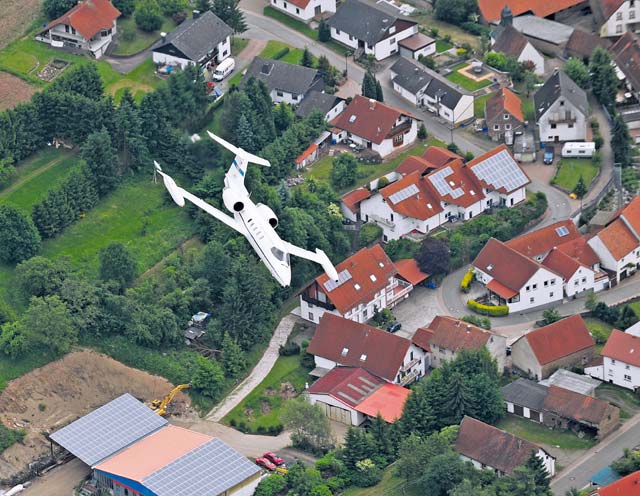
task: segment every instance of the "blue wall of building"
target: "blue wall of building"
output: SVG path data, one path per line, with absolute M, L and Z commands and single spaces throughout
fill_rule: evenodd
M 123 486 L 128 489 L 132 489 L 142 496 L 157 496 L 157 494 L 153 492 L 140 483 L 136 481 L 123 477 L 113 474 L 98 470 L 96 472 L 114 481 L 114 485 L 119 485 Z M 132 492 L 131 496 L 135 496 L 137 494 Z

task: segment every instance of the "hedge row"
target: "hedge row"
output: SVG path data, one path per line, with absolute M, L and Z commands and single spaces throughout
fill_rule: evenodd
M 472 266 L 466 273 L 462 279 L 461 283 L 460 284 L 460 288 L 462 292 L 467 293 L 469 292 L 470 288 L 469 288 L 474 276 L 474 270 Z
M 508 315 L 509 311 L 509 307 L 505 305 L 499 306 L 486 305 L 482 304 L 470 299 L 467 302 L 467 306 L 473 311 L 482 315 L 486 315 L 495 317 L 504 316 Z

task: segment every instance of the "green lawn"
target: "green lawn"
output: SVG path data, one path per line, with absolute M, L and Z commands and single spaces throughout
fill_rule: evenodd
M 252 433 L 261 428 L 267 429 L 281 424 L 279 417 L 282 406 L 285 400 L 279 395 L 281 384 L 287 382 L 292 384 L 295 388 L 297 393 L 301 393 L 304 389 L 305 383 L 309 381 L 308 370 L 301 366 L 301 354 L 292 356 L 282 356 L 278 358 L 273 368 L 261 383 L 243 401 L 224 417 L 223 422 L 228 425 L 234 424 L 239 425 L 242 421 Z
M 532 97 L 527 98 L 526 96 L 520 95 L 522 103 L 522 107 L 524 119 L 530 122 L 535 122 L 535 113 L 534 102 Z
M 599 168 L 593 163 L 591 159 L 569 159 L 563 158 L 558 163 L 558 169 L 555 176 L 552 181 L 552 184 L 555 184 L 570 193 L 574 190 L 581 175 L 588 189 L 591 183 L 598 173 Z
M 247 38 L 235 37 L 233 37 L 231 41 L 231 46 L 232 56 L 236 56 L 243 51 L 246 46 L 248 45 L 249 41 Z
M 380 483 L 372 487 L 366 488 L 350 487 L 340 494 L 344 496 L 418 496 L 418 493 L 404 488 L 405 482 L 394 475 L 394 467 L 390 466 L 384 470 L 383 477 Z
M 160 32 L 170 32 L 176 27 L 176 23 L 169 17 L 165 17 L 161 27 L 158 31 L 148 32 L 143 31 L 138 28 L 133 17 L 123 18 L 118 20 L 118 26 L 117 43 L 113 53 L 116 55 L 131 55 L 139 52 L 149 47 L 160 38 Z M 126 41 L 124 34 L 129 31 L 135 33 L 130 41 Z
M 436 51 L 437 53 L 441 53 L 450 49 L 453 48 L 453 44 L 440 39 L 436 41 Z
M 589 331 L 593 333 L 595 329 L 596 330 L 603 331 L 606 336 L 608 337 L 614 327 L 614 326 L 596 318 L 590 317 L 584 319 L 585 323 Z M 600 344 L 596 344 L 596 351 L 599 355 L 601 351 L 604 346 L 604 343 Z
M 318 32 L 310 27 L 309 25 L 301 21 L 295 19 L 281 11 L 278 10 L 270 6 L 265 6 L 262 13 L 266 16 L 274 19 L 288 27 L 299 32 L 315 41 L 318 39 Z
M 451 67 L 455 71 L 445 77 L 452 82 L 461 86 L 469 91 L 475 91 L 479 89 L 483 88 L 491 84 L 491 79 L 485 79 L 480 81 L 476 81 L 461 74 L 456 71 L 460 66 Z M 468 65 L 466 62 L 462 66 Z
M 289 52 L 278 60 L 293 64 L 299 64 L 302 59 L 304 49 L 295 48 L 281 41 L 270 40 L 267 45 L 260 54 L 261 57 L 273 59 L 285 48 L 289 48 Z M 316 60 L 314 56 L 314 63 Z
M 640 316 L 640 301 L 635 301 L 628 304 L 628 306 L 632 308 L 636 314 L 636 315 Z
M 494 93 L 490 93 L 474 99 L 474 117 L 480 119 L 485 117 L 485 106 L 486 102 L 490 97 L 494 95 Z
M 585 450 L 590 448 L 596 444 L 595 439 L 585 436 L 582 440 L 570 431 L 565 431 L 557 429 L 553 430 L 541 424 L 520 417 L 508 415 L 498 423 L 497 427 L 524 439 L 534 443 L 540 443 L 549 445 L 558 446 L 562 449 L 571 450 Z

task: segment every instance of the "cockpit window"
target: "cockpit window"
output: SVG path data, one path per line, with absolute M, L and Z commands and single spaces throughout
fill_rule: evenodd
M 285 260 L 285 253 L 276 247 L 272 247 L 271 251 L 272 251 L 273 254 L 278 260 L 283 261 Z

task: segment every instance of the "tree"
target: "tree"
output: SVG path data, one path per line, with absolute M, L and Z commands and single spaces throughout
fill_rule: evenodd
M 535 90 L 537 82 L 538 82 L 538 78 L 534 72 L 530 71 L 525 71 L 523 76 L 523 80 L 526 91 L 527 97 L 529 97 L 531 92 Z
M 362 95 L 368 98 L 376 99 L 377 95 L 375 76 L 369 71 L 367 71 L 364 76 L 361 88 Z
M 49 92 L 71 93 L 86 97 L 93 100 L 101 100 L 104 94 L 104 84 L 95 64 L 84 64 L 72 67 L 69 71 L 65 71 L 60 77 L 56 78 L 52 84 L 46 89 Z
M 543 325 L 549 325 L 561 319 L 561 317 L 557 309 L 548 309 L 544 311 L 542 315 L 543 319 Z
M 143 137 L 142 124 L 138 107 L 130 91 L 126 88 L 122 97 L 120 103 L 115 112 L 115 124 L 114 143 L 122 158 L 121 164 L 125 169 L 131 166 L 137 168 L 149 160 L 149 154 Z
M 241 33 L 246 31 L 247 27 L 244 15 L 238 6 L 235 0 L 213 0 L 213 4 L 211 10 L 222 20 L 233 29 L 234 33 Z
M 330 173 L 330 177 L 332 185 L 337 188 L 343 188 L 354 185 L 357 179 L 357 171 L 358 165 L 356 159 L 352 154 L 347 153 L 343 153 L 333 160 L 333 166 Z
M 303 51 L 300 63 L 302 66 L 310 68 L 314 66 L 314 60 L 312 55 L 307 46 L 306 48 L 306 45 Z
M 253 127 L 250 123 L 246 116 L 243 113 L 238 120 L 238 125 L 236 133 L 236 145 L 251 153 L 254 153 L 258 151 L 255 138 L 253 131 Z
M 633 308 L 629 305 L 625 305 L 620 312 L 620 316 L 616 323 L 616 327 L 622 330 L 625 330 L 633 325 L 638 322 L 638 318 Z
M 112 2 L 115 7 L 119 10 L 124 17 L 129 17 L 134 12 L 135 8 L 135 0 L 113 0 Z
M 198 354 L 195 361 L 195 370 L 192 377 L 191 382 L 192 387 L 200 392 L 205 396 L 212 398 L 218 398 L 223 388 L 224 382 L 224 374 L 220 365 L 216 362 Z
M 299 397 L 285 402 L 284 407 L 281 413 L 281 419 L 287 429 L 292 431 L 291 439 L 294 446 L 306 449 L 310 448 L 315 451 L 323 452 L 329 450 L 334 444 L 329 420 L 325 415 L 318 405 L 312 405 L 303 397 Z
M 588 88 L 590 80 L 589 70 L 582 60 L 578 58 L 571 57 L 565 65 L 563 69 L 566 74 L 580 87 L 584 89 Z
M 95 185 L 97 192 L 101 197 L 113 189 L 119 180 L 117 171 L 118 163 L 116 152 L 112 145 L 111 136 L 104 127 L 101 131 L 97 131 L 89 135 L 82 147 L 81 154 L 87 165 L 89 174 Z
M 137 267 L 136 261 L 126 248 L 122 243 L 111 243 L 101 250 L 99 254 L 100 264 L 99 272 L 100 278 L 104 281 L 114 281 L 121 289 L 130 285 L 136 277 Z
M 436 18 L 452 24 L 459 25 L 469 20 L 471 15 L 477 13 L 477 0 L 437 0 L 435 3 L 435 12 Z
M 292 123 L 294 119 L 294 114 L 290 106 L 285 103 L 286 102 L 281 102 L 276 108 L 274 115 L 274 123 L 277 130 L 280 133 L 284 132 Z
M 465 465 L 458 454 L 450 450 L 448 452 L 436 456 L 430 460 L 426 467 L 425 473 L 418 481 L 418 486 L 427 494 L 431 496 L 446 496 L 464 479 Z
M 580 175 L 575 187 L 574 188 L 573 192 L 576 196 L 577 198 L 582 200 L 582 199 L 587 192 L 587 188 L 586 186 L 582 175 Z
M 447 244 L 442 241 L 432 237 L 427 237 L 422 243 L 420 250 L 415 257 L 422 272 L 432 276 L 448 273 L 450 262 L 450 253 Z
M 77 2 L 74 0 L 45 0 L 43 6 L 43 10 L 46 16 L 50 20 L 60 17 L 76 5 Z
M 0 262 L 11 264 L 18 263 L 35 255 L 39 249 L 41 241 L 38 232 L 31 219 L 24 215 L 14 207 L 7 205 L 2 205 L 0 208 Z
M 163 20 L 161 9 L 156 0 L 137 0 L 137 3 L 134 15 L 136 25 L 142 30 L 148 32 L 156 31 L 161 28 Z
M 613 120 L 613 127 L 611 139 L 611 147 L 614 153 L 614 161 L 622 167 L 628 167 L 631 163 L 631 140 L 627 125 L 620 114 L 616 113 Z
M 536 494 L 544 494 L 550 492 L 550 476 L 546 469 L 542 460 L 533 449 L 530 456 L 526 461 L 525 466 L 533 475 L 537 491 Z
M 16 268 L 16 283 L 22 295 L 28 299 L 34 296 L 40 297 L 54 294 L 58 292 L 69 275 L 68 267 L 60 261 L 55 261 L 39 256 L 35 256 L 18 264 Z
M 225 332 L 221 345 L 222 353 L 222 362 L 226 377 L 234 378 L 238 377 L 245 368 L 247 363 L 243 350 L 233 339 L 228 332 Z
M 158 3 L 163 15 L 171 17 L 179 12 L 185 12 L 189 7 L 189 0 L 158 0 Z
M 325 83 L 325 87 L 334 87 L 337 83 L 337 70 L 331 65 L 329 60 L 325 55 L 321 55 L 318 60 L 317 68 Z
M 318 37 L 319 41 L 323 42 L 327 42 L 331 40 L 331 30 L 329 25 L 326 21 L 325 19 L 321 19 L 318 28 Z
M 618 80 L 612 62 L 610 54 L 604 48 L 597 46 L 593 52 L 590 61 L 589 70 L 591 77 L 591 87 L 594 95 L 601 104 L 608 109 L 612 109 L 615 103 L 615 98 L 618 86 Z
M 376 100 L 383 102 L 384 100 L 383 92 L 382 87 L 380 82 L 376 78 L 375 82 L 376 90 Z
M 428 135 L 427 136 L 427 131 L 425 126 L 424 123 L 421 123 L 417 133 L 418 138 L 422 140 L 426 139 Z
M 254 496 L 277 496 L 283 493 L 287 486 L 285 479 L 282 475 L 278 474 L 273 474 L 261 480 L 255 490 Z
M 345 437 L 344 444 L 342 449 L 341 456 L 347 470 L 356 471 L 356 467 L 357 463 L 363 460 L 371 458 L 376 455 L 376 443 L 372 435 L 366 431 L 358 428 L 350 427 L 349 428 Z
M 596 293 L 594 291 L 590 291 L 587 295 L 585 302 L 585 308 L 590 311 L 594 310 L 598 302 Z

